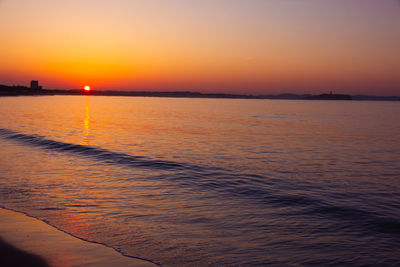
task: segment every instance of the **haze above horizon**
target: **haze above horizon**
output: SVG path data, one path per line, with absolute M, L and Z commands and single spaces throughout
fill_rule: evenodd
M 46 87 L 55 89 L 80 88 L 87 84 L 98 90 L 154 90 L 161 91 L 182 90 L 206 92 L 268 94 L 287 93 L 324 93 L 332 90 L 336 93 L 351 94 L 400 95 L 400 30 L 400 3 L 395 0 L 212 0 L 195 1 L 175 0 L 117 0 L 113 1 L 97 0 L 36 0 L 0 0 L 0 34 L 3 38 L 0 47 L 0 84 L 18 84 L 25 85 L 34 78 Z

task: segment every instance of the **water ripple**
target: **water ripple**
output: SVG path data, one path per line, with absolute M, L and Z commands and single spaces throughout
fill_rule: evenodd
M 83 145 L 66 143 L 64 142 L 47 139 L 44 137 L 37 135 L 30 135 L 18 132 L 13 130 L 0 128 L 0 136 L 1 136 L 7 139 L 13 140 L 34 146 L 49 150 L 61 152 L 66 152 L 78 154 L 91 157 L 92 158 L 110 163 L 120 164 L 131 167 L 139 167 L 162 170 L 200 170 L 201 167 L 184 163 L 160 160 L 154 160 L 140 156 L 135 156 L 124 153 L 116 152 L 105 149 Z

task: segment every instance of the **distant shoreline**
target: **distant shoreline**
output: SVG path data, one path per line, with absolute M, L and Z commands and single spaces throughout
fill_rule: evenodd
M 0 85 L 0 96 L 30 96 L 53 95 L 83 95 L 106 96 L 120 96 L 143 97 L 164 97 L 187 98 L 215 98 L 238 99 L 270 99 L 293 100 L 345 100 L 368 101 L 400 101 L 400 96 L 379 96 L 363 95 L 331 94 L 321 94 L 317 95 L 307 94 L 291 94 L 291 93 L 271 95 L 258 95 L 236 94 L 212 93 L 205 93 L 185 91 L 171 91 L 167 92 L 151 91 L 92 91 L 87 93 L 79 89 L 64 90 L 56 89 L 32 89 L 28 87 L 20 86 L 12 86 Z

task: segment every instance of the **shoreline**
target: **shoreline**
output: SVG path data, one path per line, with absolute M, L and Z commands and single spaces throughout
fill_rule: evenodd
M 31 88 L 23 86 L 9 86 L 0 84 L 0 96 L 42 96 L 65 95 L 82 95 L 105 96 L 147 97 L 176 98 L 200 98 L 223 99 L 256 99 L 279 100 L 319 100 L 342 101 L 347 101 L 351 100 L 360 101 L 400 101 L 400 96 L 389 95 L 385 96 L 368 95 L 360 94 L 326 93 L 319 94 L 299 93 L 262 94 L 251 94 L 229 93 L 206 92 L 186 91 L 137 91 L 103 90 L 101 91 L 97 90 L 85 91 L 81 89 L 45 89 Z
M 63 266 L 115 266 L 152 267 L 159 266 L 154 263 L 137 258 L 123 255 L 114 249 L 103 244 L 86 241 L 64 232 L 40 220 L 23 213 L 0 207 L 0 252 L 4 262 L 8 263 L 12 266 L 17 266 L 22 261 L 39 263 L 35 265 L 28 264 L 31 266 L 50 266 L 54 267 Z

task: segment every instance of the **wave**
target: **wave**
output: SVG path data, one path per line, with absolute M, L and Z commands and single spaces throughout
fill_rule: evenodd
M 14 130 L 0 128 L 0 136 L 7 139 L 13 140 L 44 149 L 60 152 L 68 152 L 86 156 L 109 163 L 119 164 L 132 167 L 139 167 L 162 170 L 201 170 L 202 167 L 178 162 L 151 159 L 141 156 L 134 156 L 129 154 L 111 151 L 106 149 L 77 144 L 67 143 L 48 139 L 42 136 L 25 134 Z
M 315 216 L 319 218 L 328 218 L 333 219 L 338 221 L 342 221 L 349 222 L 347 225 L 352 227 L 357 226 L 357 228 L 362 228 L 369 232 L 377 232 L 385 234 L 390 234 L 392 237 L 400 235 L 400 221 L 395 218 L 388 217 L 371 211 L 367 211 L 356 207 L 350 207 L 331 205 L 323 204 L 321 205 L 315 205 L 310 209 L 303 212 L 302 211 L 302 215 L 310 215 Z
M 364 230 L 399 236 L 400 222 L 397 218 L 382 216 L 379 212 L 370 211 L 357 207 L 347 207 L 330 203 L 329 199 L 308 193 L 309 189 L 303 188 L 304 194 L 298 194 L 291 192 L 300 186 L 283 179 L 273 178 L 259 174 L 249 174 L 213 167 L 194 165 L 172 161 L 155 160 L 142 156 L 134 156 L 129 154 L 116 152 L 101 148 L 62 142 L 48 139 L 38 135 L 29 135 L 13 130 L 0 128 L 0 136 L 15 141 L 53 151 L 73 153 L 85 156 L 108 163 L 122 165 L 136 168 L 140 167 L 161 170 L 172 170 L 174 174 L 161 174 L 152 178 L 155 179 L 168 180 L 178 187 L 186 187 L 196 191 L 217 192 L 218 196 L 228 198 L 232 197 L 246 200 L 264 206 L 279 208 L 290 207 L 297 211 L 292 214 L 296 216 L 311 216 L 315 218 L 340 221 L 351 227 L 355 227 Z M 357 196 L 348 196 L 349 202 Z

